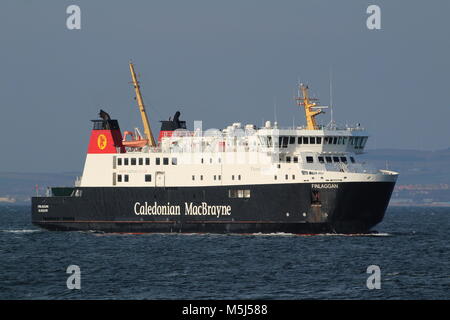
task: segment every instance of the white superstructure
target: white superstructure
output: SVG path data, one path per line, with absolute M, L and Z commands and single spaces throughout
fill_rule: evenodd
M 398 173 L 386 170 L 375 170 L 368 165 L 359 161 L 357 156 L 363 152 L 368 136 L 365 130 L 359 126 L 354 128 L 321 128 L 317 130 L 308 130 L 302 127 L 282 129 L 268 122 L 265 126 L 258 129 L 253 125 L 243 125 L 237 122 L 223 130 L 189 131 L 182 129 L 177 130 L 170 136 L 162 137 L 158 147 L 127 148 L 126 153 L 108 154 L 88 154 L 80 186 L 103 187 L 123 186 L 176 187 L 230 185 L 283 184 L 290 183 L 313 182 L 322 183 L 360 181 L 391 181 Z

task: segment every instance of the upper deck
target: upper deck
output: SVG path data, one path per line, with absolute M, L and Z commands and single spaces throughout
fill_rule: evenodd
M 278 128 L 275 123 L 272 127 L 268 121 L 265 127 L 257 129 L 254 125 L 248 124 L 242 127 L 240 123 L 235 123 L 222 130 L 212 129 L 204 131 L 199 130 L 193 131 L 177 130 L 170 135 L 161 137 L 159 146 L 155 148 L 144 148 L 142 152 L 158 152 L 169 153 L 190 152 L 194 153 L 203 152 L 240 152 L 289 153 L 314 152 L 321 153 L 351 153 L 362 154 L 368 138 L 367 132 L 362 127 L 346 128 L 322 128 L 314 130 L 305 129 L 301 127 L 292 128 Z

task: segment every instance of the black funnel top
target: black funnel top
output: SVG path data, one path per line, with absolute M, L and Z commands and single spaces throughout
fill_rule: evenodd
M 179 111 L 177 111 L 174 116 L 173 120 L 165 120 L 161 121 L 161 131 L 173 131 L 177 129 L 186 129 L 186 122 L 184 121 L 180 121 L 179 118 L 181 114 Z

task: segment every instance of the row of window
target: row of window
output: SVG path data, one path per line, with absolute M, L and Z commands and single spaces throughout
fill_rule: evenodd
M 117 164 L 118 166 L 139 165 L 150 165 L 150 158 L 118 158 L 117 160 Z M 162 164 L 165 165 L 169 165 L 169 159 L 170 158 L 165 157 L 163 158 L 162 159 Z M 177 158 L 171 158 L 171 162 L 170 163 L 173 165 L 177 165 Z M 155 158 L 155 164 L 157 165 L 161 165 L 161 158 Z
M 117 175 L 117 182 L 129 182 L 129 175 L 125 174 L 125 175 L 118 174 L 120 175 Z M 150 174 L 145 174 L 144 178 L 145 182 L 151 182 L 152 180 L 152 175 Z
M 285 180 L 289 180 L 289 176 L 287 173 L 285 176 Z M 278 178 L 278 176 L 276 175 L 274 175 L 274 180 L 277 180 Z M 290 176 L 292 177 L 292 180 L 295 180 L 296 176 L 295 178 L 295 175 Z
M 318 156 L 318 162 L 321 163 L 337 163 L 341 162 L 347 164 L 348 162 L 347 157 L 343 156 Z M 306 158 L 306 162 L 309 163 L 313 163 L 314 161 L 314 157 L 311 156 L 307 156 Z M 355 161 L 354 157 L 350 156 L 349 158 L 350 158 L 351 163 L 355 163 Z
M 119 174 L 118 176 L 117 174 L 117 182 L 129 182 L 129 175 L 125 174 L 127 175 L 123 175 Z
M 350 145 L 352 145 L 356 149 L 362 149 L 367 141 L 367 137 L 352 137 L 332 136 L 327 137 L 323 137 L 323 144 L 343 145 L 347 144 L 347 140 Z M 286 148 L 290 145 L 294 145 L 296 144 L 300 145 L 311 144 L 322 144 L 322 137 L 306 137 L 284 136 L 279 136 L 279 147 Z M 269 147 L 271 147 L 271 141 L 273 140 L 269 136 L 267 142 Z
M 346 157 L 344 156 L 339 156 L 341 157 L 335 156 L 319 156 L 318 159 L 319 163 L 335 163 L 340 162 L 347 163 L 348 161 Z M 288 163 L 296 163 L 300 162 L 297 160 L 299 160 L 297 156 L 294 157 L 288 156 L 285 157 L 285 162 Z M 306 162 L 309 163 L 313 163 L 315 159 L 311 156 L 306 156 Z M 350 161 L 355 164 L 355 159 L 352 157 L 350 157 Z M 279 161 L 282 161 L 281 157 Z
M 129 176 L 128 174 L 122 175 L 123 174 L 118 174 L 117 177 L 117 182 L 129 182 Z M 152 175 L 150 174 L 145 174 L 144 177 L 145 182 L 151 182 L 152 180 Z M 221 175 L 213 175 L 214 182 L 215 181 L 221 181 Z M 241 175 L 236 175 L 238 176 L 232 175 L 232 180 L 235 180 L 235 176 L 237 180 L 241 180 Z M 202 181 L 203 181 L 203 175 L 199 175 L 199 180 Z M 196 180 L 196 176 L 194 175 L 192 175 L 192 181 L 194 181 Z
M 146 166 L 150 165 L 150 158 L 118 158 L 117 160 L 117 164 L 118 166 L 139 165 L 146 165 Z M 165 165 L 169 165 L 169 158 L 167 157 L 163 157 L 162 160 L 162 164 Z M 177 165 L 177 158 L 171 158 L 170 164 L 175 165 Z M 161 165 L 161 158 L 155 158 L 155 165 Z M 209 158 L 209 163 L 213 163 L 213 158 Z M 201 163 L 203 164 L 205 163 L 204 158 L 201 158 Z M 218 158 L 216 162 L 221 163 L 221 158 Z
M 214 175 L 213 177 L 214 181 L 220 181 L 221 179 L 221 175 Z M 236 177 L 237 180 L 241 180 L 241 175 L 236 175 L 238 176 L 232 175 L 232 180 L 235 180 Z M 196 180 L 196 176 L 194 175 L 192 175 L 192 181 L 195 181 Z M 202 182 L 203 180 L 203 175 L 201 175 L 200 174 L 199 178 Z
M 347 157 L 343 156 L 318 156 L 318 159 L 319 163 L 337 163 L 341 162 L 347 164 L 348 162 Z M 355 161 L 354 157 L 350 156 L 349 158 L 350 158 L 351 163 L 355 163 Z
M 353 146 L 354 146 L 355 149 L 361 149 L 364 147 L 366 140 L 367 142 L 367 137 L 325 137 L 324 140 L 324 144 L 344 145 L 347 144 L 347 140 L 348 138 L 348 143 Z
M 293 145 L 294 144 L 321 144 L 322 142 L 322 137 L 305 137 L 285 136 L 280 136 L 279 139 L 279 146 L 283 148 L 287 148 L 289 144 Z

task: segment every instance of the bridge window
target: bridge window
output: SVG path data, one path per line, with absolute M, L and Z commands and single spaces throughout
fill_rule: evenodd
M 333 144 L 337 144 L 337 139 L 338 141 L 337 137 L 333 137 Z
M 310 144 L 315 144 L 316 142 L 316 138 L 314 137 L 310 137 Z
M 324 163 L 324 157 L 323 156 L 319 156 L 318 159 L 319 163 Z
M 325 158 L 327 163 L 332 163 L 332 158 L 330 156 L 326 156 Z
M 333 158 L 333 162 L 339 162 L 339 157 L 335 156 Z
M 295 137 L 294 136 L 290 136 L 289 139 L 289 144 L 295 144 Z
M 309 142 L 309 141 L 308 137 L 303 137 L 303 144 L 308 144 Z
M 298 137 L 298 144 L 302 144 L 302 137 Z
M 368 140 L 368 137 L 362 137 L 360 145 L 361 150 L 363 148 L 364 148 L 365 145 L 367 140 Z
M 355 163 L 355 161 L 354 157 L 350 157 L 351 162 L 354 163 Z
M 346 163 L 347 163 L 347 158 L 345 157 L 340 157 L 341 162 Z
M 321 144 L 322 142 L 322 138 L 320 137 L 316 137 L 316 140 L 317 144 Z
M 307 156 L 306 158 L 306 162 L 309 163 L 313 163 L 313 157 L 311 156 Z
M 298 163 L 298 157 L 294 157 L 293 160 L 294 163 Z

